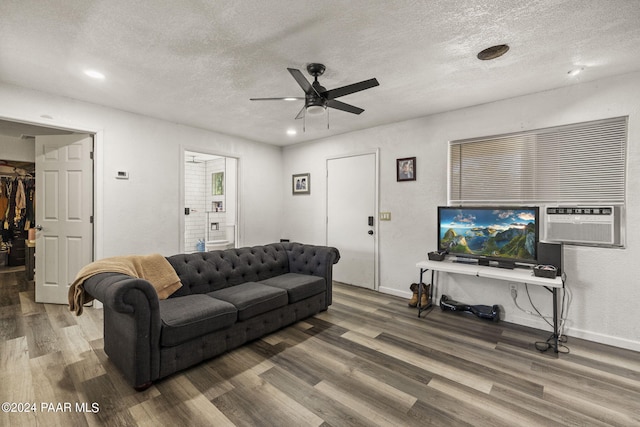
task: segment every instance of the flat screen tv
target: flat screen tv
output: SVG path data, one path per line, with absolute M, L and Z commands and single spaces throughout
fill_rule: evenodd
M 466 258 L 476 258 L 480 264 L 509 268 L 513 268 L 519 264 L 536 264 L 536 250 L 539 237 L 539 207 L 496 206 L 470 207 L 438 207 L 438 249 L 447 251 L 451 255 Z

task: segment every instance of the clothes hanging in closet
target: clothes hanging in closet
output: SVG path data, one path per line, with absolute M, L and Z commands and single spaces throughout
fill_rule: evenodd
M 12 194 L 16 194 L 12 192 L 13 188 L 13 180 L 8 178 L 2 178 L 2 184 L 3 190 L 5 193 L 7 199 L 5 212 L 4 213 L 2 222 L 0 222 L 0 236 L 3 242 L 7 243 L 13 240 L 13 228 L 12 226 L 13 222 L 11 216 L 11 212 L 14 212 L 14 203 L 12 203 Z
M 12 240 L 13 231 L 18 230 L 27 230 L 35 225 L 35 180 L 32 178 L 15 177 L 17 178 L 2 177 L 0 189 L 0 229 L 2 232 L 2 238 L 5 242 Z
M 13 180 L 8 180 L 7 188 L 8 202 L 8 206 L 5 217 L 3 227 L 4 230 L 8 230 L 14 226 L 14 222 L 15 206 L 15 196 L 17 188 L 17 179 Z
M 26 207 L 26 198 L 25 194 L 24 185 L 22 179 L 16 179 L 17 184 L 16 186 L 15 207 L 15 211 L 14 222 L 19 223 L 23 222 L 23 214 Z
M 3 223 L 6 217 L 9 203 L 8 193 L 6 188 L 9 180 L 3 176 L 0 180 L 0 223 Z
M 25 220 L 26 218 L 24 230 L 27 230 L 31 228 L 35 227 L 36 222 L 35 221 L 35 180 L 29 179 L 25 187 L 26 197 Z

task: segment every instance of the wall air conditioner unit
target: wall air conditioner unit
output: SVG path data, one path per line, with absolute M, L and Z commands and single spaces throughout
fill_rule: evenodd
M 545 216 L 546 240 L 568 243 L 591 245 L 620 245 L 619 209 L 613 206 L 583 207 L 575 206 L 571 207 L 547 207 Z

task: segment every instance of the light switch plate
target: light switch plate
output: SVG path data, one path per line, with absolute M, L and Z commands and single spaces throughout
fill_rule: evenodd
M 379 215 L 379 220 L 384 221 L 390 221 L 391 219 L 391 212 L 380 212 Z

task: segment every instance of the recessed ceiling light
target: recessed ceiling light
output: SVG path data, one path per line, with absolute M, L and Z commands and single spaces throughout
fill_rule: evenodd
M 584 67 L 580 67 L 582 68 L 577 68 L 569 71 L 568 74 L 570 77 L 574 77 L 581 73 L 583 70 L 584 72 Z
M 509 50 L 509 46 L 505 44 L 498 45 L 492 46 L 483 50 L 477 54 L 477 58 L 481 60 L 490 60 L 495 59 L 505 54 Z
M 95 79 L 105 79 L 105 75 L 102 73 L 95 70 L 85 70 L 84 73 L 88 76 Z
M 297 134 L 297 131 L 294 129 L 289 129 L 286 131 L 287 135 L 292 136 Z

